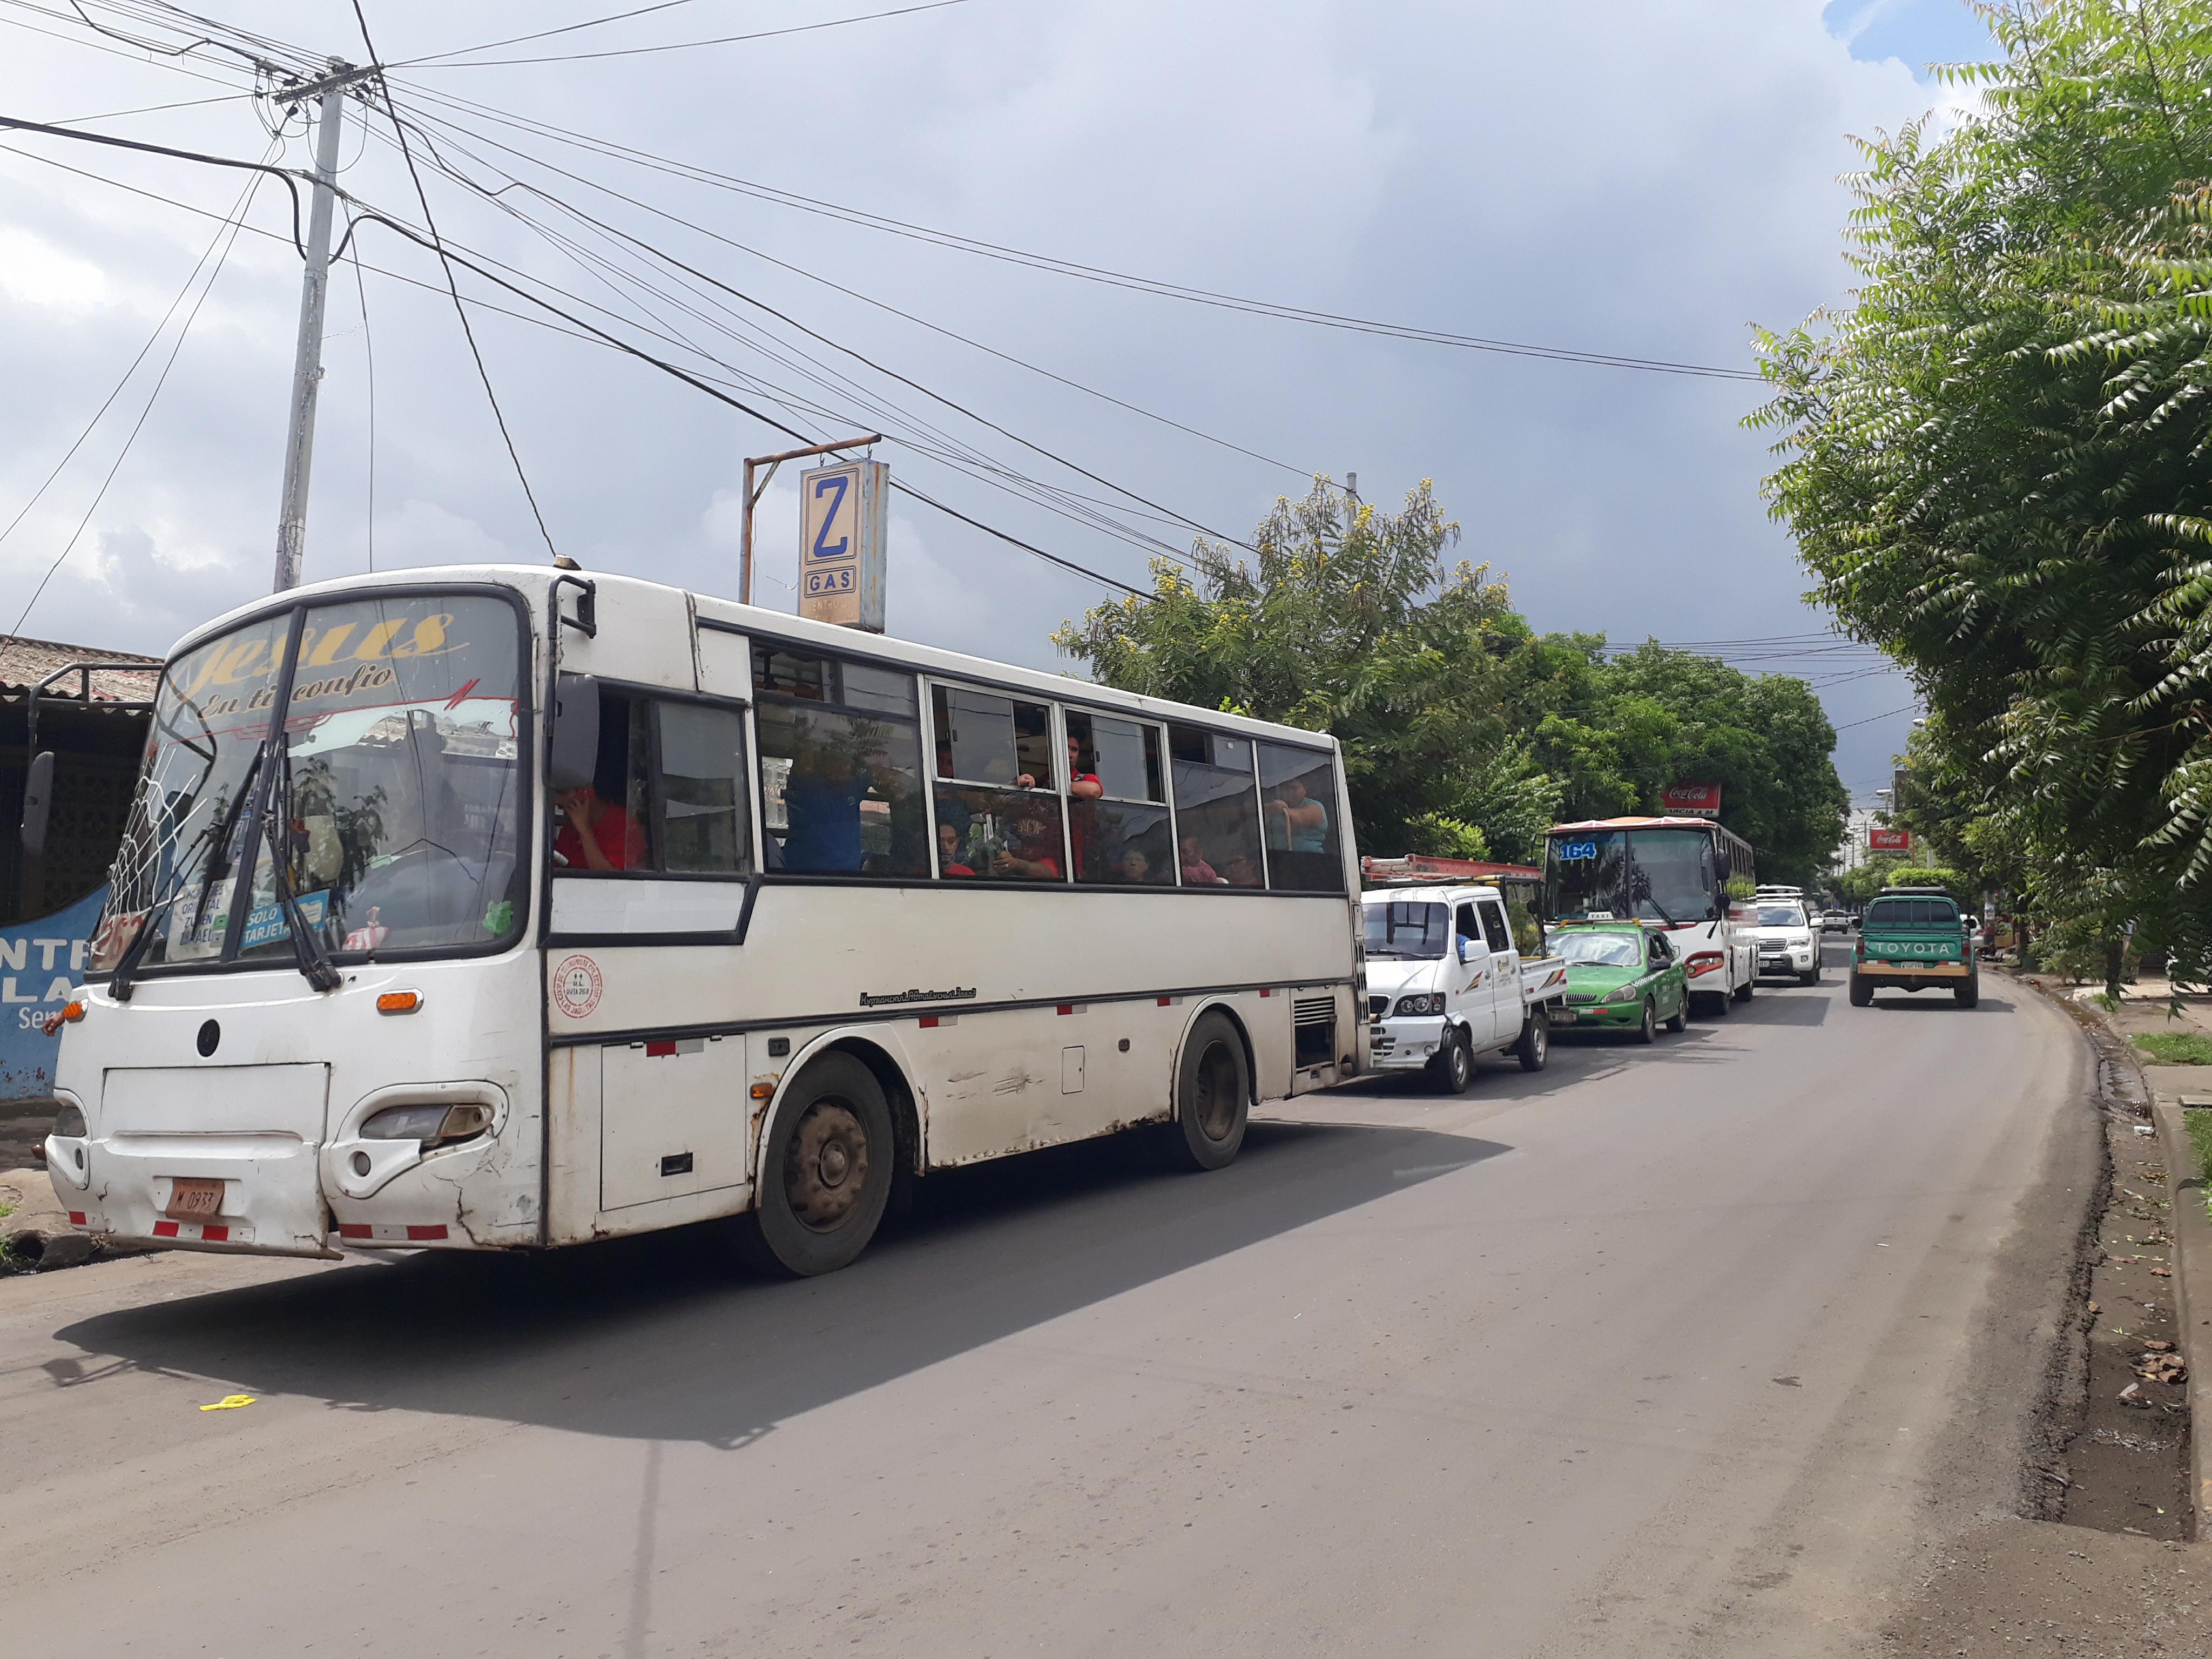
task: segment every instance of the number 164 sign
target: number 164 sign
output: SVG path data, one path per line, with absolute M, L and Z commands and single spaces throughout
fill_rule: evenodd
M 884 632 L 887 464 L 863 459 L 829 465 L 800 475 L 802 514 L 799 607 L 800 616 L 878 633 Z

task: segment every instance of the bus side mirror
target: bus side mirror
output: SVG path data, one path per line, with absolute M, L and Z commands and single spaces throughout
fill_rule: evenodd
M 556 793 L 584 787 L 593 782 L 599 755 L 600 699 L 595 677 L 562 672 L 557 675 L 552 718 L 549 775 L 550 787 Z
M 27 772 L 21 832 L 22 850 L 32 858 L 42 857 L 46 848 L 51 805 L 54 753 L 42 750 L 32 760 Z

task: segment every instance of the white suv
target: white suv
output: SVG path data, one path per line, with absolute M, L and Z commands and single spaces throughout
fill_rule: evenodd
M 1757 969 L 1759 977 L 1793 977 L 1804 985 L 1819 984 L 1821 975 L 1821 937 L 1802 898 L 1761 894 L 1753 901 Z

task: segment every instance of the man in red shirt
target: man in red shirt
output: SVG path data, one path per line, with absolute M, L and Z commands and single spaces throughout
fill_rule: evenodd
M 566 822 L 555 836 L 554 849 L 569 870 L 615 871 L 638 868 L 647 861 L 645 834 L 623 807 L 601 800 L 593 787 L 587 785 L 559 793 L 556 799 Z

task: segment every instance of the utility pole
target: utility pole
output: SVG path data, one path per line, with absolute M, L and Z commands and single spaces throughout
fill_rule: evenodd
M 277 538 L 273 591 L 281 592 L 297 586 L 301 577 L 307 499 L 319 386 L 334 197 L 342 111 L 348 87 L 376 71 L 376 65 L 362 70 L 335 57 L 327 61 L 331 74 L 325 79 L 287 89 L 276 96 L 284 104 L 317 96 L 315 179 L 311 208 Z

